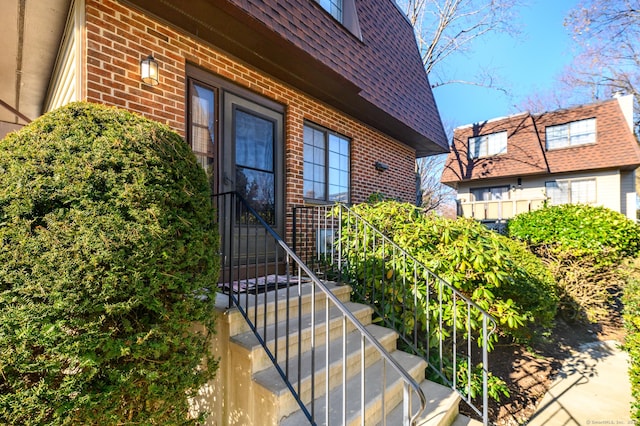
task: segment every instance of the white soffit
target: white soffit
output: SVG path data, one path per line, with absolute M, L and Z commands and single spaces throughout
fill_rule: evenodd
M 0 75 L 0 99 L 31 119 L 37 118 L 40 114 L 65 24 L 71 0 L 1 0 L 0 5 Z M 8 110 L 0 105 L 0 121 L 25 123 Z

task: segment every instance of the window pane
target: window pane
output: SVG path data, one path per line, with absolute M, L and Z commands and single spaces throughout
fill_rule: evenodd
M 314 186 L 314 198 L 317 199 L 325 199 L 325 187 L 323 183 L 315 183 Z
M 264 218 L 267 223 L 275 224 L 275 195 L 274 174 L 270 172 L 264 172 L 245 168 L 238 166 L 236 168 L 236 189 L 242 197 L 244 197 L 251 207 Z
M 305 147 L 304 152 L 304 179 L 305 197 L 331 201 L 339 197 L 348 200 L 349 166 L 349 141 L 339 136 L 317 128 L 305 125 L 304 134 Z M 335 189 L 330 191 L 329 186 Z
M 196 152 L 213 156 L 214 152 L 214 142 L 215 133 L 214 129 L 215 121 L 215 110 L 214 108 L 215 92 L 211 89 L 203 87 L 197 84 L 192 84 L 192 92 L 190 108 L 191 126 L 190 142 L 192 149 Z
M 596 195 L 595 180 L 582 180 L 580 181 L 572 181 L 570 186 L 571 188 L 571 203 L 576 204 L 580 203 L 587 204 L 595 202 Z
M 506 153 L 507 151 L 507 132 L 500 132 L 488 135 L 473 137 L 468 139 L 469 147 L 469 158 L 473 159 Z
M 324 165 L 325 163 L 325 150 L 321 148 L 316 147 L 315 149 L 314 147 L 314 155 L 313 159 L 314 163 L 318 164 L 319 165 Z
M 316 198 L 314 191 L 314 183 L 311 181 L 305 179 L 304 183 L 303 192 L 303 196 L 309 198 Z
M 488 136 L 488 145 L 487 149 L 488 155 L 495 155 L 505 153 L 507 150 L 507 132 L 501 132 L 489 135 Z
M 342 0 L 317 0 L 320 5 L 336 19 L 342 23 L 342 12 L 343 8 L 342 4 Z
M 236 164 L 240 166 L 271 172 L 273 172 L 274 158 L 274 122 L 263 118 L 237 109 L 234 116 L 235 120 L 236 142 Z
M 570 202 L 569 191 L 569 181 L 552 181 L 550 182 L 546 182 L 545 186 L 546 186 L 547 197 L 549 197 L 551 205 L 565 204 Z
M 191 108 L 191 119 L 193 124 L 197 124 L 204 127 L 213 128 L 214 120 L 214 94 L 213 90 L 201 86 L 197 84 L 193 84 L 193 90 Z

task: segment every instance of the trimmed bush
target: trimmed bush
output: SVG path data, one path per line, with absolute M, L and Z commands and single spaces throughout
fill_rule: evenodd
M 542 209 L 520 214 L 510 221 L 508 227 L 509 236 L 525 242 L 535 248 L 543 245 L 555 252 L 570 251 L 577 256 L 589 254 L 599 257 L 601 263 L 615 263 L 625 257 L 636 255 L 640 249 L 640 227 L 635 223 L 622 214 L 604 207 L 576 204 L 566 204 L 555 206 L 549 206 Z
M 218 238 L 207 179 L 186 143 L 167 127 L 124 111 L 86 103 L 75 103 L 45 115 L 0 142 L 0 424 L 184 424 L 196 422 L 188 419 L 188 397 L 213 376 L 217 363 L 209 354 L 209 338 L 213 328 L 214 299 L 206 288 L 216 285 L 218 272 Z M 196 332 L 194 322 L 204 325 Z
M 586 205 L 561 205 L 548 207 L 519 215 L 508 224 L 509 235 L 528 244 L 531 250 L 547 264 L 558 284 L 558 293 L 560 297 L 560 313 L 566 320 L 595 322 L 607 316 L 610 308 L 612 295 L 617 293 L 625 281 L 622 271 L 621 264 L 625 258 L 635 256 L 640 248 L 640 227 L 633 221 L 628 219 L 623 215 L 606 208 Z

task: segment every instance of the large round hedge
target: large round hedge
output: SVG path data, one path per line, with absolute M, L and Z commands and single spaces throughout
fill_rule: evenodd
M 75 103 L 45 115 L 0 142 L 0 424 L 186 424 L 189 395 L 213 376 L 217 363 L 209 358 L 208 341 L 213 325 L 213 297 L 207 297 L 218 276 L 218 238 L 207 179 L 185 141 L 167 127 L 121 110 L 84 103 Z M 193 322 L 203 323 L 206 333 L 194 331 Z

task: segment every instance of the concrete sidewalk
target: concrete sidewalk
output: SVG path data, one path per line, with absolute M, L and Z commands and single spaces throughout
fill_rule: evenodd
M 631 388 L 627 372 L 628 366 L 628 355 L 619 348 L 618 342 L 609 341 L 605 342 L 592 342 L 580 346 L 573 356 L 564 362 L 551 388 L 543 398 L 536 412 L 531 418 L 527 425 L 536 426 L 577 425 L 581 426 L 602 425 L 632 425 L 630 414 Z

